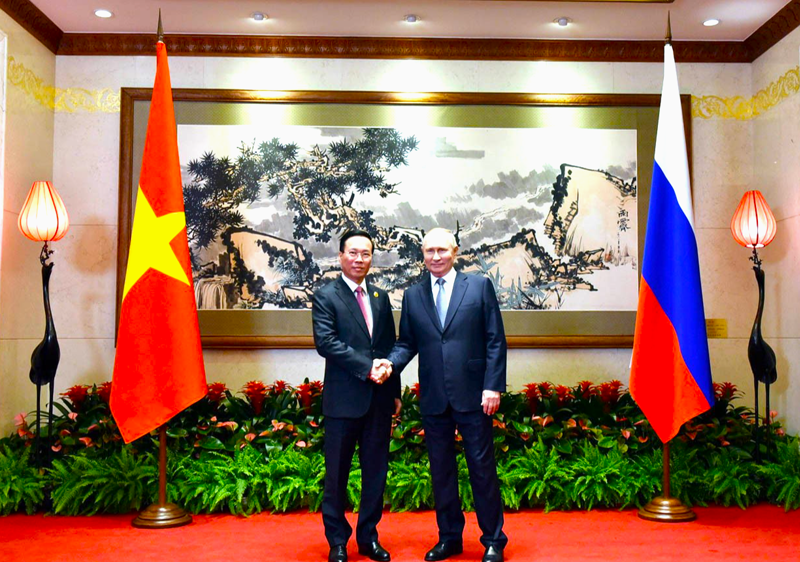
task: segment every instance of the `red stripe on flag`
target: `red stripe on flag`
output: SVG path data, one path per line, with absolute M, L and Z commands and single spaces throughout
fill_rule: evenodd
M 710 405 L 684 362 L 676 332 L 647 282 L 642 277 L 639 295 L 639 301 L 630 384 L 631 393 L 662 441 L 667 442 L 677 434 L 682 424 L 708 409 Z M 647 329 L 647 337 L 642 337 L 641 330 Z

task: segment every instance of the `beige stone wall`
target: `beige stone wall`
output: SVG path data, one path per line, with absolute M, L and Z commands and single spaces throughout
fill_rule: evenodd
M 693 124 L 693 167 L 696 228 L 700 248 L 707 317 L 728 319 L 729 338 L 710 341 L 714 380 L 733 381 L 749 391 L 751 378 L 746 359 L 746 340 L 754 311 L 754 288 L 745 250 L 733 243 L 727 225 L 743 191 L 759 185 L 761 173 L 757 147 L 761 120 L 781 120 L 768 111 L 763 117 L 738 119 L 709 101 L 708 96 L 749 101 L 757 90 L 776 80 L 797 63 L 797 47 L 793 64 L 779 61 L 756 88 L 754 81 L 761 59 L 755 64 L 680 64 L 679 69 L 681 92 L 693 94 L 698 104 Z M 59 393 L 72 384 L 101 382 L 110 379 L 114 353 L 114 296 L 116 245 L 119 114 L 107 106 L 98 112 L 56 110 L 53 168 L 54 179 L 69 208 L 74 227 L 59 247 L 54 308 L 62 349 L 62 361 L 56 384 Z M 293 89 L 421 91 L 467 91 L 589 93 L 660 93 L 662 74 L 661 64 L 432 61 L 371 61 L 367 60 L 194 58 L 172 57 L 170 63 L 173 88 Z M 631 349 L 587 350 L 511 350 L 509 356 L 510 386 L 517 390 L 526 382 L 548 380 L 570 384 L 586 378 L 598 382 L 615 378 L 627 383 Z M 222 381 L 236 389 L 250 379 L 298 381 L 322 378 L 323 360 L 312 350 L 208 351 L 204 352 L 209 381 Z M 60 91 L 79 96 L 81 90 L 115 92 L 122 86 L 152 87 L 155 58 L 85 57 L 57 57 L 56 84 Z M 2 326 L 14 325 L 12 338 L 4 332 L 2 366 L 20 382 L 11 385 L 15 405 L 23 406 L 31 395 L 25 377 L 28 356 L 41 332 L 41 315 L 36 307 L 15 302 Z M 776 404 L 794 432 L 800 430 L 800 415 L 790 411 L 786 401 L 797 373 L 789 372 L 789 352 L 782 351 L 781 382 L 776 389 Z M 769 308 L 767 336 L 773 339 L 791 320 L 779 320 L 778 308 Z M 769 280 L 777 279 L 779 267 L 771 263 L 781 238 L 764 254 Z M 35 264 L 26 267 L 17 283 L 22 287 L 39 281 Z M 797 198 L 794 194 L 794 208 L 779 224 L 779 238 L 790 228 L 784 225 L 791 215 L 797 236 Z M 792 289 L 783 281 L 783 316 L 798 307 L 787 299 Z M 416 369 L 413 364 L 404 375 L 404 383 L 415 381 Z M 0 419 L 0 432 L 10 429 L 10 418 Z M 771 188 L 790 191 L 789 182 Z M 778 307 L 778 297 L 771 297 L 769 307 Z M 18 260 L 2 269 L 22 267 Z M 785 272 L 790 272 L 787 244 Z
M 0 270 L 0 433 L 7 434 L 13 426 L 12 419 L 17 412 L 32 410 L 35 405 L 35 387 L 28 379 L 30 354 L 44 333 L 44 316 L 42 300 L 39 255 L 41 246 L 24 238 L 17 228 L 18 215 L 33 181 L 53 179 L 53 148 L 54 114 L 52 102 L 55 82 L 56 57 L 8 16 L 0 10 L 0 32 L 6 36 L 5 132 L 3 142 L 4 149 L 2 199 Z M 64 255 L 55 254 L 57 265 L 52 280 L 53 288 L 60 293 L 67 288 L 62 276 Z M 66 199 L 67 208 L 72 203 Z
M 800 292 L 798 281 L 800 277 L 800 101 L 798 77 L 798 66 L 800 62 L 800 29 L 793 32 L 753 63 L 753 89 L 776 101 L 772 109 L 754 119 L 754 176 L 751 189 L 761 190 L 778 221 L 776 238 L 768 247 L 760 251 L 766 278 L 763 329 L 765 340 L 776 350 L 778 379 L 774 385 L 771 408 L 778 411 L 781 418 L 797 419 L 800 400 Z M 741 302 L 751 321 L 757 307 L 757 291 L 755 279 L 746 262 L 747 249 L 739 248 L 736 255 L 741 275 L 745 282 Z M 800 423 L 795 422 L 789 425 L 796 432 Z M 782 84 L 778 90 L 769 86 L 777 83 Z

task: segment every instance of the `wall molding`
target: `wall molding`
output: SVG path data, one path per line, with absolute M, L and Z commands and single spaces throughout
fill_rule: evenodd
M 86 112 L 120 113 L 120 91 L 107 88 L 96 90 L 92 90 L 81 88 L 73 88 L 61 89 L 48 84 L 33 71 L 14 59 L 9 56 L 7 73 L 8 83 L 20 89 L 36 103 L 55 112 L 66 113 Z
M 712 95 L 702 96 L 692 96 L 692 118 L 707 119 L 719 118 L 721 119 L 750 120 L 765 113 L 786 99 L 800 92 L 800 65 L 788 71 L 777 80 L 773 82 L 750 98 L 739 96 L 727 98 Z
M 165 34 L 165 41 L 171 56 L 287 57 L 389 59 L 486 60 L 613 62 L 663 62 L 663 41 L 555 40 L 413 38 L 381 37 L 262 36 L 189 35 Z M 156 34 L 65 34 L 58 51 L 59 55 L 95 56 L 99 55 L 130 56 L 154 55 L 155 51 Z M 751 62 L 743 42 L 673 42 L 676 59 L 681 62 Z
M 29 0 L 0 0 L 0 8 L 4 11 L 21 26 L 38 40 L 53 53 L 57 53 L 58 48 L 64 34 L 62 30 L 37 7 Z
M 282 36 L 208 35 L 166 35 L 166 41 L 172 56 L 262 56 L 337 58 L 369 58 L 467 60 L 532 60 L 610 62 L 663 62 L 662 41 L 554 40 L 358 37 Z M 155 54 L 156 34 L 99 34 L 65 33 L 29 0 L 0 0 L 0 7 L 56 55 L 107 56 L 138 56 Z M 800 0 L 791 1 L 748 38 L 742 42 L 678 41 L 673 43 L 677 62 L 714 63 L 747 63 L 753 61 L 800 25 Z

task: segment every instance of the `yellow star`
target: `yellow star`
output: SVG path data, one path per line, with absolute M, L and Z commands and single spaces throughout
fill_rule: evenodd
M 185 227 L 185 214 L 181 212 L 176 212 L 157 217 L 139 185 L 136 202 L 131 240 L 123 296 L 123 300 L 131 287 L 151 268 L 161 272 L 170 277 L 189 285 L 190 283 L 184 270 L 170 245 L 171 240 Z

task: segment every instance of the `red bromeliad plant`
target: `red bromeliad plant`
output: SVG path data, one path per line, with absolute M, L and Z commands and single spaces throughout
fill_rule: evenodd
M 269 389 L 262 381 L 250 381 L 243 387 L 242 392 L 247 398 L 254 411 L 255 415 L 261 414 L 263 407 Z
M 96 392 L 97 396 L 105 403 L 109 403 L 112 390 L 112 381 L 108 381 L 103 383 L 97 387 Z
M 61 394 L 61 396 L 67 399 L 71 405 L 73 410 L 79 411 L 89 395 L 91 388 L 89 385 L 74 385 Z
M 206 397 L 209 402 L 219 406 L 226 397 L 227 388 L 225 384 L 220 382 L 215 382 L 207 385 L 207 393 Z
M 521 392 L 505 393 L 493 422 L 495 445 L 499 453 L 528 448 L 540 442 L 562 454 L 571 454 L 573 448 L 587 441 L 603 449 L 617 448 L 621 452 L 648 452 L 660 447 L 660 442 L 621 381 L 610 381 L 596 385 L 584 380 L 573 386 L 542 382 L 526 384 Z M 274 449 L 294 448 L 305 451 L 320 450 L 324 436 L 321 408 L 322 382 L 306 380 L 295 388 L 280 379 L 270 384 L 252 380 L 243 387 L 239 396 L 233 396 L 223 383 L 209 383 L 207 396 L 171 420 L 168 429 L 171 446 L 190 454 L 201 455 L 208 451 L 232 453 L 249 446 L 266 453 Z M 67 390 L 55 405 L 60 414 L 54 422 L 51 444 L 57 457 L 79 452 L 95 456 L 113 454 L 121 445 L 121 438 L 108 408 L 111 384 L 107 382 L 94 387 L 77 385 Z M 734 384 L 714 384 L 716 403 L 711 410 L 693 419 L 683 427 L 676 441 L 682 446 L 735 449 L 745 458 L 752 449 L 755 426 L 751 409 L 732 404 L 741 395 Z M 419 404 L 419 382 L 403 390 L 401 414 L 393 419 L 391 452 L 419 460 L 426 454 Z M 17 427 L 12 437 L 21 448 L 34 436 L 23 414 L 14 419 Z M 778 421 L 760 426 L 759 431 L 770 433 L 770 440 L 787 440 Z M 146 436 L 133 445 L 137 451 L 156 451 L 156 440 Z

